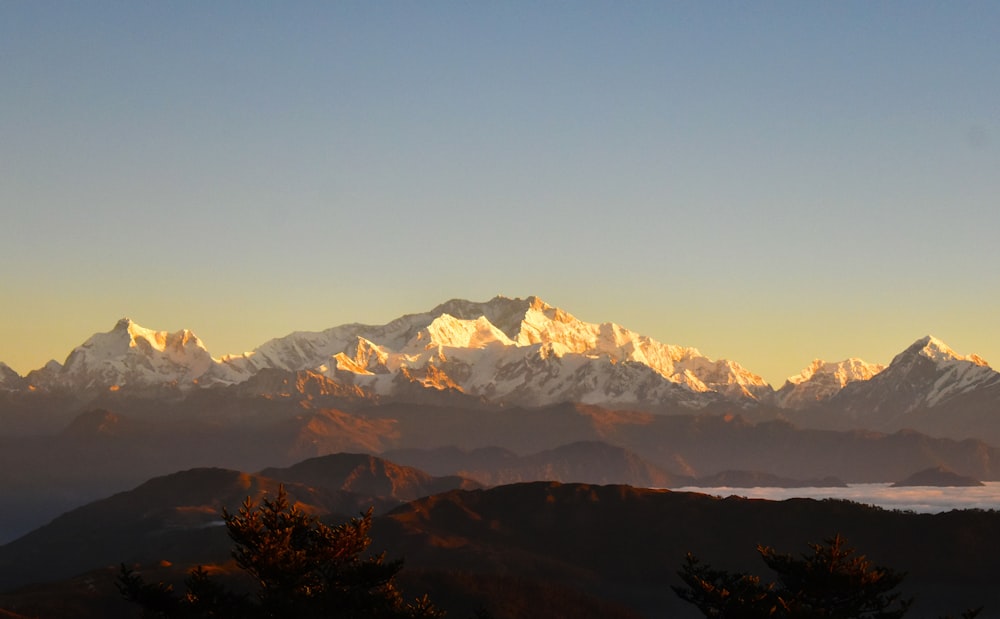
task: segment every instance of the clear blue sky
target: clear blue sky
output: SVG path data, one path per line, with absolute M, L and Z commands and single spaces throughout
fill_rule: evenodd
M 711 357 L 734 359 L 778 385 L 816 357 L 887 362 L 916 338 L 934 333 L 962 354 L 975 352 L 1000 365 L 1000 2 L 580 2 L 8 2 L 0 3 L 0 359 L 24 374 L 127 316 L 152 329 L 193 329 L 215 355 L 241 352 L 294 330 L 318 330 L 348 322 L 380 323 L 456 298 L 536 295 L 590 322 L 612 321 L 665 342 L 695 346 Z

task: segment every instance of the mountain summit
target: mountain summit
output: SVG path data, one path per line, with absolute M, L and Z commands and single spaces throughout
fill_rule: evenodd
M 810 423 L 821 421 L 834 427 L 861 427 L 884 430 L 915 428 L 950 435 L 967 426 L 970 437 L 976 435 L 973 429 L 981 415 L 992 415 L 1000 402 L 1000 376 L 978 355 L 961 356 L 934 336 L 926 336 L 916 341 L 895 357 L 886 368 L 866 380 L 857 380 L 846 384 L 823 402 L 819 402 L 812 412 L 796 418 L 800 421 Z M 937 411 L 948 411 L 944 416 Z
M 146 387 L 170 385 L 181 387 L 193 386 L 215 363 L 199 339 L 189 329 L 171 333 L 147 329 L 127 318 L 121 318 L 111 331 L 94 335 L 72 351 L 62 365 L 52 364 L 29 374 L 27 378 L 33 385 L 44 388 L 64 388 L 84 391 L 91 390 L 117 389 L 123 387 Z
M 946 364 L 954 362 L 968 362 L 981 367 L 988 366 L 987 362 L 977 355 L 961 356 L 949 347 L 942 341 L 932 335 L 928 335 L 915 342 L 895 359 L 918 355 L 931 360 L 938 364 Z
M 818 359 L 814 360 L 811 365 L 803 370 L 799 375 L 789 378 L 778 392 L 778 399 L 781 407 L 796 409 L 805 408 L 826 400 L 835 395 L 848 384 L 857 381 L 867 381 L 886 368 L 882 365 L 868 363 L 860 359 L 852 358 L 839 362 L 828 362 Z

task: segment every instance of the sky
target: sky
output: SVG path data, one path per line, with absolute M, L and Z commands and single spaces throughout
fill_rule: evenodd
M 696 347 L 708 357 L 733 359 L 777 386 L 816 359 L 886 362 L 918 338 L 933 333 L 961 354 L 977 353 L 1000 366 L 1000 37 L 1000 3 L 992 2 L 474 2 L 38 2 L 0 2 L 0 360 L 24 375 L 127 317 L 150 329 L 193 329 L 214 356 L 248 351 L 274 337 L 355 322 L 378 324 L 455 299 L 536 296 L 589 322 L 614 322 L 663 342 Z

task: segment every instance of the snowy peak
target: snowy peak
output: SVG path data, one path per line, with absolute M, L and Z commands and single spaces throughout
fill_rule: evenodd
M 885 369 L 884 365 L 869 363 L 857 358 L 850 358 L 839 362 L 828 362 L 817 358 L 797 376 L 790 377 L 778 392 L 779 405 L 785 408 L 800 409 L 828 400 L 849 384 L 859 381 L 867 381 Z
M 344 351 L 338 353 L 333 356 L 335 370 L 347 372 L 359 375 L 378 374 L 385 374 L 389 372 L 387 365 L 388 354 L 384 349 L 361 337 L 357 337 L 355 341 L 346 347 Z M 320 371 L 329 370 L 321 366 Z
M 987 362 L 976 354 L 965 356 L 959 355 L 942 341 L 934 336 L 928 335 L 918 340 L 896 358 L 901 359 L 907 356 L 918 355 L 925 357 L 937 363 L 948 363 L 956 361 L 966 361 L 978 366 L 988 366 Z
M 462 316 L 486 318 L 513 341 L 509 344 L 518 348 L 535 350 L 539 345 L 559 351 L 560 357 L 566 354 L 577 355 L 587 359 L 605 359 L 612 363 L 630 362 L 646 367 L 666 381 L 700 393 L 715 392 L 737 400 L 768 398 L 773 391 L 763 378 L 744 369 L 737 363 L 725 360 L 713 361 L 700 354 L 697 349 L 663 344 L 610 322 L 597 324 L 584 322 L 574 316 L 535 297 L 522 300 L 499 297 L 481 305 L 453 300 L 435 310 L 439 311 L 444 307 L 461 310 Z M 620 374 L 625 371 L 620 367 L 614 370 Z
M 446 315 L 462 320 L 473 320 L 484 318 L 513 343 L 523 346 L 560 340 L 564 334 L 580 328 L 583 323 L 568 313 L 547 303 L 536 296 L 530 296 L 524 299 L 498 296 L 486 302 L 475 302 L 459 299 L 453 299 L 436 307 L 428 314 L 433 320 Z
M 812 380 L 829 380 L 840 387 L 857 380 L 868 380 L 886 367 L 882 365 L 869 363 L 857 358 L 851 358 L 838 362 L 827 362 L 819 359 L 815 360 L 797 376 L 790 377 L 787 382 L 793 385 L 800 385 Z
M 483 317 L 512 340 L 516 340 L 526 316 L 531 311 L 550 313 L 554 317 L 559 312 L 537 297 L 533 296 L 523 299 L 498 296 L 486 302 L 474 302 L 461 299 L 452 299 L 432 309 L 429 315 L 434 318 L 444 315 L 449 315 L 462 320 L 472 320 Z
M 34 376 L 43 386 L 84 389 L 117 389 L 124 386 L 159 386 L 166 385 L 191 386 L 216 363 L 200 341 L 189 329 L 171 333 L 147 329 L 124 317 L 109 332 L 95 334 L 71 352 L 62 367 L 47 367 Z
M 493 345 L 506 346 L 511 346 L 515 343 L 503 332 L 484 316 L 480 316 L 473 320 L 457 318 L 446 313 L 438 316 L 424 329 L 420 330 L 403 350 L 418 351 L 439 347 L 478 349 Z
M 95 352 L 100 351 L 104 353 L 121 354 L 121 345 L 125 345 L 129 348 L 137 348 L 149 351 L 153 351 L 182 359 L 203 351 L 207 356 L 207 351 L 199 338 L 187 329 L 171 333 L 144 328 L 128 318 L 122 318 L 109 334 L 99 334 L 92 337 L 84 346 L 91 344 Z M 104 346 L 94 345 L 95 342 L 101 342 Z
M 1000 376 L 978 355 L 961 356 L 938 338 L 929 335 L 919 339 L 893 358 L 888 367 L 853 359 L 834 364 L 816 360 L 798 376 L 790 378 L 778 392 L 778 404 L 784 408 L 803 409 L 827 402 L 836 409 L 858 418 L 876 416 L 887 419 L 917 410 L 938 407 L 957 397 L 965 397 L 984 389 L 1000 388 Z
M 844 389 L 838 398 L 839 405 L 856 414 L 872 411 L 884 415 L 904 415 L 918 409 L 934 408 L 960 397 L 970 397 L 976 393 L 986 393 L 1000 388 L 1000 376 L 978 355 L 962 356 L 933 336 L 927 336 L 918 340 L 894 358 L 886 369 L 868 381 Z

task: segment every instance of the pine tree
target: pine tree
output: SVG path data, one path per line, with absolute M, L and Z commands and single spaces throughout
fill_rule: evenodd
M 863 555 L 856 555 L 854 549 L 847 546 L 846 540 L 838 534 L 821 544 L 809 544 L 813 554 L 797 558 L 790 555 L 776 553 L 773 548 L 760 546 L 758 550 L 767 566 L 778 574 L 780 595 L 784 606 L 793 617 L 897 619 L 907 612 L 913 600 L 902 598 L 900 593 L 892 591 L 902 582 L 905 574 L 885 567 L 876 566 Z
M 750 619 L 773 616 L 779 603 L 772 584 L 761 584 L 759 576 L 743 573 L 732 573 L 722 570 L 717 570 L 703 564 L 692 554 L 688 552 L 685 564 L 678 573 L 687 587 L 673 587 L 674 591 L 684 600 L 695 605 L 708 618 Z
M 811 544 L 812 554 L 799 557 L 776 553 L 772 548 L 761 546 L 757 549 L 767 566 L 777 573 L 777 582 L 764 584 L 759 577 L 749 574 L 716 570 L 702 564 L 690 553 L 678 574 L 686 586 L 673 588 L 681 598 L 695 605 L 707 617 L 721 618 L 868 619 L 897 619 L 906 613 L 912 602 L 894 591 L 905 575 L 887 568 L 873 565 L 865 556 L 856 554 L 843 537 L 837 535 L 821 544 Z

